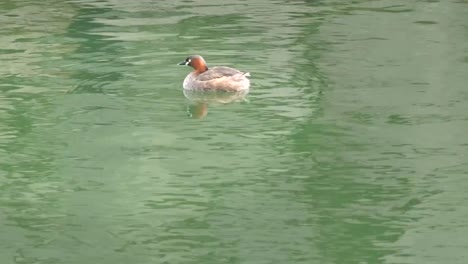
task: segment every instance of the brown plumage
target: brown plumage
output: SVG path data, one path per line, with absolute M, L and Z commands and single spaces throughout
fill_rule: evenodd
M 184 78 L 183 88 L 190 90 L 216 90 L 237 91 L 249 89 L 250 84 L 250 80 L 246 77 L 251 75 L 247 72 L 242 72 L 236 69 L 228 67 L 220 66 L 208 68 L 204 59 L 198 55 L 194 55 L 186 58 L 186 60 L 178 64 L 190 66 L 195 69 Z

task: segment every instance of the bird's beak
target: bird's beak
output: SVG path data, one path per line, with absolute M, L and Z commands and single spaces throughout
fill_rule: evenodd
M 181 62 L 177 65 L 187 65 L 187 62 L 185 61 Z

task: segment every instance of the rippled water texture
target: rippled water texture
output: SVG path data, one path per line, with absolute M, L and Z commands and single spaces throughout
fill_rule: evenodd
M 438 263 L 465 264 L 468 256 L 468 136 L 468 45 L 468 4 L 467 0 L 425 1 L 396 0 L 318 1 L 126 1 L 122 0 L 24 1 L 0 1 L 0 250 L 0 264 L 167 263 L 243 263 L 260 264 L 285 263 Z M 210 65 L 225 65 L 251 72 L 252 89 L 248 95 L 204 94 L 183 94 L 182 81 L 190 69 L 176 64 L 192 54 L 202 54 Z

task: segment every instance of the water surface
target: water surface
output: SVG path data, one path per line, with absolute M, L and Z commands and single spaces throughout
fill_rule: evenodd
M 34 1 L 18 0 L 0 2 L 0 205 L 0 263 L 425 263 L 466 263 L 468 243 L 467 208 L 468 103 L 467 78 L 468 64 L 468 3 L 462 0 L 434 1 L 373 0 L 345 1 L 239 1 L 222 4 L 218 1 L 124 1 L 114 0 Z M 190 69 L 175 65 L 191 54 L 202 54 L 211 65 L 229 65 L 251 72 L 252 89 L 246 100 L 228 103 L 193 104 L 185 98 L 180 84 Z

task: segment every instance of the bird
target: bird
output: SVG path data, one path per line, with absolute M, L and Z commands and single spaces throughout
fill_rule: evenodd
M 199 55 L 192 55 L 187 57 L 184 61 L 180 62 L 179 65 L 184 65 L 192 67 L 194 70 L 186 76 L 183 82 L 183 87 L 185 90 L 220 91 L 230 91 L 235 92 L 249 90 L 250 86 L 250 81 L 247 77 L 251 76 L 249 72 L 243 72 L 233 68 L 222 66 L 218 66 L 210 68 L 209 69 L 203 57 Z

